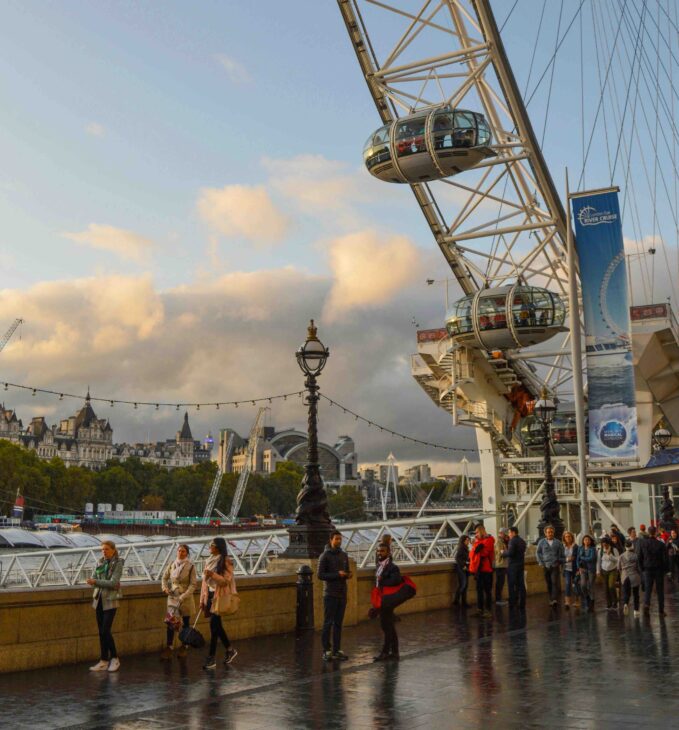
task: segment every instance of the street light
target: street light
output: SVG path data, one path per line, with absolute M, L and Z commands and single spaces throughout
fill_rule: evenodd
M 306 404 L 308 405 L 308 438 L 307 461 L 300 491 L 297 497 L 297 508 L 295 518 L 295 525 L 289 528 L 289 545 L 282 558 L 318 558 L 327 546 L 329 535 L 333 528 L 328 512 L 327 497 L 320 472 L 319 464 L 317 422 L 317 405 L 320 397 L 316 379 L 323 369 L 329 356 L 329 351 L 317 337 L 317 330 L 312 319 L 308 328 L 307 339 L 295 353 L 300 368 L 305 375 L 305 386 L 307 390 Z
M 540 505 L 541 519 L 538 526 L 540 536 L 544 536 L 544 527 L 551 526 L 555 529 L 555 537 L 560 539 L 564 529 L 564 524 L 560 516 L 560 506 L 557 499 L 551 465 L 550 425 L 557 410 L 555 402 L 549 398 L 546 388 L 543 388 L 540 399 L 535 404 L 533 412 L 542 424 L 543 432 L 545 476 L 544 485 L 544 495 Z
M 659 450 L 665 449 L 670 443 L 672 437 L 670 431 L 661 423 L 658 428 L 654 431 L 653 435 L 653 439 L 654 443 Z

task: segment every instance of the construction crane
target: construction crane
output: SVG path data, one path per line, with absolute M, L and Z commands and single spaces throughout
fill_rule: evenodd
M 219 464 L 208 499 L 203 516 L 203 522 L 209 522 L 214 509 L 216 500 L 224 473 L 221 464 Z M 225 457 L 223 463 L 227 465 L 232 452 L 234 441 L 234 434 L 230 433 L 227 444 Z
M 243 468 L 240 473 L 233 499 L 230 512 L 227 519 L 231 522 L 235 522 L 237 518 L 243 499 L 249 476 L 251 472 L 253 459 L 257 448 L 262 422 L 266 408 L 262 407 L 259 411 L 250 432 Z
M 23 319 L 17 318 L 6 332 L 0 341 L 0 352 L 2 351 L 11 338 L 18 327 L 23 323 Z

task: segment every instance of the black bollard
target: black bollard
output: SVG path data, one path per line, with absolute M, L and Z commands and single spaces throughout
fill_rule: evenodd
M 307 565 L 301 565 L 297 571 L 297 594 L 296 617 L 296 629 L 314 629 L 313 584 L 313 570 Z

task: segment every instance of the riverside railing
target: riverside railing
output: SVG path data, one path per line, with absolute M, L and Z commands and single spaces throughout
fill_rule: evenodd
M 392 552 L 397 563 L 408 565 L 451 561 L 458 537 L 485 516 L 480 510 L 423 517 L 343 524 L 337 526 L 343 535 L 343 547 L 361 568 L 374 565 L 376 548 L 385 532 L 392 536 Z M 83 586 L 92 575 L 100 556 L 100 548 L 91 547 L 25 551 L 13 553 L 7 550 L 0 551 L 0 589 L 8 590 L 26 588 Z M 209 554 L 209 545 L 214 536 L 180 537 L 150 540 L 142 542 L 125 542 L 122 536 L 117 544 L 120 555 L 125 561 L 122 583 L 158 582 L 169 564 L 173 562 L 179 544 L 188 544 L 199 575 Z M 288 535 L 285 529 L 225 534 L 236 575 L 253 575 L 266 573 L 269 561 L 282 553 L 288 546 Z

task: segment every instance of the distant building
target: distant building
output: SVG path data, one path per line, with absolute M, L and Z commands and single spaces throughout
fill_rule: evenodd
M 388 478 L 389 464 L 377 464 L 373 465 L 361 467 L 360 472 L 362 480 L 368 482 L 376 481 L 382 484 L 386 484 Z M 399 468 L 397 464 L 393 464 L 394 481 L 398 484 L 399 478 Z
M 191 465 L 211 460 L 213 447 L 212 435 L 208 434 L 203 443 L 193 438 L 186 412 L 182 426 L 175 438 L 161 442 L 142 444 L 113 444 L 113 430 L 108 419 L 99 419 L 92 408 L 90 395 L 88 391 L 83 407 L 73 415 L 61 420 L 58 425 L 49 426 L 43 416 L 35 416 L 26 430 L 14 411 L 0 405 L 0 439 L 6 439 L 35 452 L 39 458 L 46 460 L 58 457 L 68 466 L 81 466 L 100 471 L 111 458 L 122 461 L 134 456 L 146 463 L 152 463 L 168 468 Z
M 417 485 L 430 482 L 431 480 L 431 470 L 428 464 L 420 464 L 407 468 L 405 471 L 405 476 L 409 484 Z
M 269 474 L 275 471 L 279 462 L 291 461 L 302 466 L 306 463 L 307 449 L 307 433 L 291 429 L 277 432 L 272 426 L 265 426 L 260 429 L 257 447 L 251 457 L 250 469 L 256 473 Z M 342 434 L 334 445 L 319 442 L 319 461 L 321 474 L 325 482 L 330 485 L 340 484 L 356 480 L 358 476 L 357 469 L 358 462 L 353 439 Z M 244 468 L 247 458 L 248 440 L 230 429 L 220 430 L 218 457 L 218 462 L 225 472 L 240 473 Z M 228 441 L 233 434 L 233 444 L 230 454 L 227 454 Z
M 188 413 L 185 413 L 183 423 L 175 438 L 154 443 L 118 444 L 114 445 L 112 458 L 123 461 L 131 457 L 137 457 L 144 463 L 150 463 L 170 469 L 180 467 L 185 467 L 212 460 L 213 440 L 211 434 L 208 434 L 202 443 L 194 439 L 189 424 Z
M 30 425 L 24 430 L 14 411 L 5 410 L 4 405 L 0 411 L 0 437 L 22 445 L 26 448 L 35 452 L 40 458 L 48 460 L 58 456 L 67 466 L 76 465 L 100 470 L 112 456 L 113 450 L 112 437 L 113 431 L 108 419 L 98 419 L 92 407 L 88 390 L 84 406 L 73 415 L 60 421 L 58 425 L 48 426 L 44 417 L 40 416 L 32 418 Z

